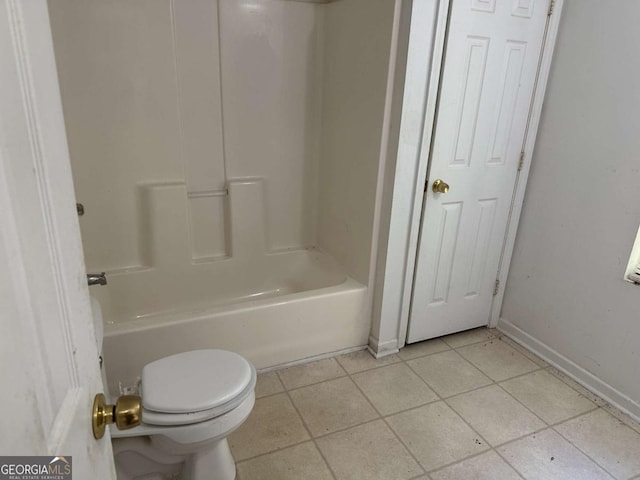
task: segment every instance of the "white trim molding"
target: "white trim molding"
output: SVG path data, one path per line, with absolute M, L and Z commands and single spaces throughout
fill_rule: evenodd
M 640 404 L 589 372 L 568 358 L 524 331 L 508 320 L 501 317 L 497 325 L 498 330 L 513 340 L 534 353 L 553 366 L 589 390 L 636 420 L 640 422 Z
M 377 359 L 391 355 L 399 352 L 398 346 L 399 342 L 397 338 L 393 338 L 393 339 L 382 342 L 376 337 L 372 334 L 369 338 L 369 344 L 367 348 L 370 353 Z
M 427 177 L 430 142 L 434 122 L 437 96 L 450 0 L 426 0 L 413 3 L 402 115 L 392 198 L 384 201 L 391 201 L 388 237 L 380 240 L 380 249 L 372 324 L 371 351 L 382 352 L 387 343 L 396 341 L 399 349 L 405 345 L 422 207 L 424 181 Z M 564 0 L 555 0 L 553 14 L 549 17 L 524 146 L 525 163 L 517 179 L 498 275 L 501 287 L 494 299 L 488 325 L 494 328 L 498 322 L 526 186 L 548 77 L 551 65 Z
M 420 0 L 412 4 L 399 136 L 396 155 L 387 174 L 393 178 L 393 185 L 385 195 L 383 213 L 388 216 L 381 221 L 388 228 L 380 233 L 379 248 L 374 297 L 375 301 L 372 318 L 372 334 L 370 338 L 370 351 L 378 357 L 393 353 L 404 346 L 408 321 L 409 307 L 421 212 L 423 186 L 426 179 L 428 154 L 434 120 L 442 54 L 444 49 L 449 0 Z

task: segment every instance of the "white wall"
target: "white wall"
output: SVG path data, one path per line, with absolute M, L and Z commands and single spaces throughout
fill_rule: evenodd
M 640 288 L 622 280 L 640 220 L 640 63 L 638 56 L 640 3 L 635 0 L 604 2 L 596 0 L 566 0 L 521 219 L 506 289 L 501 317 L 621 393 L 640 405 Z

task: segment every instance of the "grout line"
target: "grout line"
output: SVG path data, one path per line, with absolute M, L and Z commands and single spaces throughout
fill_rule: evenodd
M 426 385 L 433 391 L 438 398 L 437 400 L 391 414 L 382 418 L 398 439 L 410 454 L 427 473 L 427 477 L 431 478 L 429 473 L 451 466 L 471 458 L 493 450 L 491 444 L 481 435 L 444 400 L 467 392 L 463 392 L 447 397 L 443 397 L 423 378 L 408 364 L 408 361 L 439 353 L 443 353 L 451 350 L 455 351 L 456 349 L 452 348 L 447 344 L 450 348 L 449 349 L 419 357 L 415 357 L 407 360 L 401 359 L 404 364 Z M 488 448 L 485 450 L 457 460 L 447 465 L 441 466 L 436 469 L 428 470 L 418 460 L 387 421 L 387 418 L 393 416 L 423 407 L 439 401 L 443 402 L 476 436 L 483 441 Z M 475 390 L 489 386 L 497 383 L 489 377 L 472 363 L 457 353 L 463 360 L 469 363 L 489 379 L 492 383 L 473 389 Z M 464 345 L 465 347 L 471 345 L 483 342 L 477 342 L 472 344 Z
M 236 465 L 243 463 L 251 461 L 276 453 L 298 446 L 311 442 L 313 440 L 310 438 L 305 440 L 293 443 L 289 445 L 284 446 L 262 453 L 240 460 L 236 461 Z
M 488 448 L 482 451 L 465 457 L 457 460 L 456 462 L 452 462 L 449 466 L 454 464 L 459 463 L 471 457 L 477 456 L 482 453 L 485 453 L 493 449 L 492 445 L 474 428 L 456 411 L 451 407 L 448 403 L 444 402 L 447 407 L 475 434 L 483 441 Z M 430 473 L 438 469 L 431 469 L 427 472 Z M 447 465 L 437 468 L 445 468 Z
M 320 384 L 347 377 L 349 377 L 349 375 L 345 373 L 344 373 L 337 376 L 329 378 L 315 382 L 299 386 L 288 388 L 285 385 L 285 391 L 296 391 L 305 388 L 313 386 L 316 386 Z M 284 387 L 284 383 L 281 378 L 280 378 L 282 382 Z
M 400 354 L 400 353 L 393 354 L 393 355 L 397 355 L 400 360 L 405 362 L 434 355 L 441 353 L 443 353 L 454 349 L 449 346 L 445 343 L 445 349 L 433 352 L 421 354 L 407 358 L 403 358 Z M 400 352 L 402 351 L 401 349 Z M 386 357 L 381 357 L 384 358 Z
M 364 425 L 382 419 L 383 417 L 368 398 L 362 391 L 353 379 L 348 375 L 347 376 L 353 385 L 354 384 L 356 388 L 363 396 L 366 402 L 370 405 L 377 417 L 342 428 L 316 436 L 311 435 L 313 439 L 321 439 L 329 436 L 336 433 L 340 433 L 350 429 Z M 301 417 L 303 416 L 298 412 Z M 297 408 L 296 406 L 296 411 L 298 411 Z
M 460 348 L 475 344 L 484 342 L 498 338 L 502 335 L 497 329 L 493 328 L 493 329 L 486 327 L 478 327 L 473 329 L 457 333 L 447 335 L 440 337 L 436 337 L 439 338 L 453 349 Z M 477 341 L 474 340 L 469 343 L 455 347 L 451 346 L 445 339 L 451 337 L 460 335 L 472 330 L 483 331 L 487 332 L 489 336 Z
M 436 395 L 438 400 L 436 401 L 441 401 L 444 399 L 441 394 L 436 391 L 431 385 L 429 385 L 427 381 L 417 372 L 405 361 L 403 361 L 407 367 L 408 368 Z M 400 412 L 395 412 L 398 413 L 402 413 Z M 428 403 L 432 403 L 434 402 L 430 402 Z
M 489 449 L 458 460 L 447 465 L 436 468 L 427 472 L 432 473 L 457 464 L 486 453 L 490 451 L 496 452 L 520 477 L 524 478 L 522 474 L 498 453 L 497 448 L 546 429 L 550 428 L 547 423 L 503 388 L 499 384 L 498 382 L 490 377 L 475 364 L 458 353 L 456 348 L 451 348 L 465 361 L 469 363 L 489 379 L 492 383 L 463 392 L 446 397 L 442 397 L 441 395 L 434 391 L 455 414 L 475 433 L 485 442 Z M 545 427 L 534 432 L 530 432 L 527 434 L 499 445 L 493 446 L 472 427 L 447 401 L 452 398 L 457 396 L 466 394 L 492 385 L 496 385 L 504 391 L 517 403 L 521 405 L 529 411 L 545 425 Z M 526 357 L 522 352 L 517 352 L 521 355 L 536 365 L 536 369 L 514 376 L 499 381 L 502 382 L 530 374 L 545 369 L 540 365 L 531 359 Z M 476 343 L 464 345 L 457 348 L 463 348 L 471 345 L 475 345 L 483 342 L 476 342 Z M 433 389 L 420 375 L 418 375 L 429 387 Z M 502 341 L 498 336 L 490 340 L 496 339 Z M 411 366 L 407 365 L 412 370 Z
M 528 411 L 537 419 L 541 421 L 544 425 L 549 426 L 550 426 L 550 423 L 546 421 L 530 408 L 522 402 L 520 401 L 513 395 L 498 383 L 496 383 L 496 386 L 501 389 L 504 393 L 519 405 L 523 407 L 524 409 Z
M 533 373 L 539 372 L 545 369 L 542 367 L 537 366 L 536 370 L 532 370 L 519 374 L 503 379 L 499 380 L 494 380 L 494 383 L 498 384 L 503 383 L 508 381 L 526 376 Z
M 472 362 L 459 354 L 457 350 L 466 347 L 495 340 L 503 341 L 502 336 L 498 336 L 454 348 L 445 342 L 448 348 L 444 350 L 406 359 L 397 354 L 398 361 L 368 368 L 350 374 L 337 357 L 349 354 L 345 352 L 337 352 L 327 358 L 334 358 L 345 374 L 340 376 L 289 389 L 285 386 L 278 372 L 277 377 L 285 391 L 262 396 L 261 399 L 284 393 L 289 399 L 309 436 L 307 440 L 242 460 L 238 463 L 244 462 L 311 441 L 319 452 L 333 477 L 337 478 L 335 473 L 319 447 L 316 441 L 341 432 L 380 420 L 392 431 L 395 437 L 421 468 L 427 472 L 427 477 L 431 478 L 428 473 L 436 472 L 478 456 L 493 451 L 523 478 L 522 474 L 500 453 L 498 449 L 527 437 L 549 430 L 554 431 L 607 473 L 611 475 L 606 469 L 570 441 L 560 434 L 554 427 L 604 407 L 607 403 L 602 400 L 603 406 L 594 401 L 595 406 L 591 409 L 553 423 L 548 423 L 499 384 L 543 370 L 549 372 L 579 394 L 586 397 L 585 392 L 598 397 L 587 389 L 580 391 L 554 372 L 548 370 L 554 367 L 546 365 L 541 365 L 521 351 L 505 342 L 505 344 L 536 365 L 536 369 L 498 381 L 492 379 Z M 388 422 L 388 418 L 438 402 L 442 401 L 449 408 L 470 428 L 472 432 L 485 442 L 488 449 L 463 458 L 449 464 L 427 471 Z M 490 445 L 457 411 L 450 406 L 448 400 L 492 385 L 496 385 L 511 398 L 544 423 L 545 427 L 494 446 Z M 372 419 L 314 437 L 291 396 L 288 392 L 346 377 L 349 378 L 379 417 Z M 386 415 L 382 414 L 352 377 L 358 374 L 398 364 L 403 363 L 437 396 L 436 400 L 431 401 Z M 454 350 L 462 359 L 470 364 L 489 379 L 491 383 L 470 390 L 445 397 L 441 395 L 409 365 L 410 361 L 445 352 Z M 640 474 L 632 479 L 640 480 Z M 413 478 L 421 478 L 421 474 Z M 616 419 L 616 416 L 607 412 Z
M 539 434 L 547 430 L 552 430 L 553 427 L 545 424 L 545 426 L 525 434 L 502 443 L 498 444 L 493 447 L 497 452 L 501 448 L 508 445 L 519 441 L 531 436 Z
M 562 420 L 549 424 L 549 427 L 554 428 L 563 424 L 567 422 L 588 414 L 592 413 L 597 410 L 603 407 L 595 406 L 587 411 L 585 411 Z
M 289 392 L 285 386 L 285 393 L 287 396 L 303 425 L 309 436 L 311 441 L 323 460 L 334 480 L 337 480 L 337 477 L 331 466 L 325 457 L 322 451 L 319 447 L 307 424 L 307 423 L 293 400 Z
M 446 464 L 430 470 L 427 472 L 430 474 L 436 473 L 456 465 L 475 458 L 486 454 L 494 450 L 493 448 L 489 448 L 489 449 L 478 452 L 460 459 L 450 463 Z
M 379 415 L 381 420 L 392 434 L 398 441 L 403 447 L 407 453 L 411 456 L 418 466 L 422 471 L 422 474 L 416 476 L 417 479 L 422 475 L 426 473 L 426 470 L 422 464 L 408 447 L 405 443 L 395 431 L 388 422 L 385 416 L 381 414 L 381 413 L 360 387 L 355 380 L 351 378 L 352 382 L 356 385 L 356 387 Z M 413 408 L 419 408 L 418 406 Z
M 392 433 L 405 450 L 416 463 L 422 471 L 423 473 L 415 478 L 419 478 L 422 475 L 424 475 L 428 472 L 424 466 L 408 446 L 399 435 L 392 427 L 389 423 L 386 417 L 383 417 L 382 420 L 386 426 Z
M 468 363 L 475 369 L 488 379 L 491 383 L 486 384 L 466 391 L 456 393 L 448 396 L 444 396 L 436 391 L 434 387 L 428 383 L 428 381 L 423 378 L 408 362 L 405 362 L 410 369 L 420 378 L 443 400 L 459 394 L 465 393 L 479 389 L 490 385 L 496 383 L 496 382 L 487 375 L 474 364 L 463 357 L 459 353 L 452 349 L 464 362 Z
M 499 457 L 509 466 L 522 478 L 526 480 L 526 478 L 523 473 L 520 472 L 509 460 L 496 449 L 494 449 L 494 450 Z
M 571 445 L 584 455 L 596 465 L 598 466 L 605 472 L 613 478 L 617 480 L 617 477 L 601 464 L 593 458 L 585 451 L 577 445 L 567 438 L 559 431 L 554 427 L 551 429 Z
M 377 369 L 399 364 L 402 363 L 402 359 L 396 354 L 386 356 L 378 360 L 385 360 L 395 358 L 398 360 L 391 362 L 373 366 L 371 367 L 367 367 L 363 369 L 351 372 L 347 370 L 347 368 L 343 365 L 339 358 L 344 355 L 337 356 L 336 359 L 338 362 L 347 373 L 349 375 L 355 375 Z M 371 355 L 366 349 L 364 350 L 359 350 L 364 352 L 366 351 L 368 355 Z M 356 351 L 351 353 L 357 353 Z
M 329 432 L 313 437 L 313 438 L 318 440 L 322 440 L 334 434 L 343 433 L 348 430 L 366 425 L 372 423 L 376 421 L 383 420 L 383 416 L 371 419 L 355 424 Z
M 407 480 L 419 480 L 425 478 L 428 480 L 431 478 L 428 474 L 424 473 L 422 473 Z M 420 468 L 422 468 L 421 464 L 420 466 L 419 464 Z
M 603 407 L 605 405 L 609 403 L 602 398 L 577 382 L 550 364 L 545 370 L 568 386 L 582 396 L 586 398 L 591 401 L 599 407 Z M 593 398 L 589 398 L 588 394 Z
M 283 391 L 281 391 L 264 395 L 260 396 L 261 397 L 256 397 L 256 401 L 259 400 L 272 397 L 280 394 L 285 393 L 284 389 Z

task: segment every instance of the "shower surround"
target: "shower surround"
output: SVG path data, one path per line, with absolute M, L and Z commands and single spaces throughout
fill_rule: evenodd
M 81 223 L 87 270 L 107 271 L 108 286 L 91 289 L 102 305 L 107 325 L 104 352 L 110 388 L 133 383 L 144 364 L 168 354 L 200 348 L 224 348 L 239 352 L 262 368 L 366 344 L 369 336 L 375 211 L 395 3 L 385 0 L 294 1 L 290 0 L 54 0 L 49 6 L 77 199 L 87 209 Z

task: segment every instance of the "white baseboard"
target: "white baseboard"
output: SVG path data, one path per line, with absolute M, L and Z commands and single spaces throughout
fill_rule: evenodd
M 398 340 L 396 339 L 388 340 L 390 341 L 381 342 L 375 337 L 372 334 L 369 338 L 369 344 L 367 348 L 372 355 L 376 358 L 380 358 L 388 356 L 399 352 L 398 345 Z
M 568 376 L 609 403 L 638 421 L 640 421 L 640 404 L 592 374 L 566 357 L 535 338 L 507 320 L 501 317 L 498 322 L 497 329 L 504 334 L 531 351 Z

